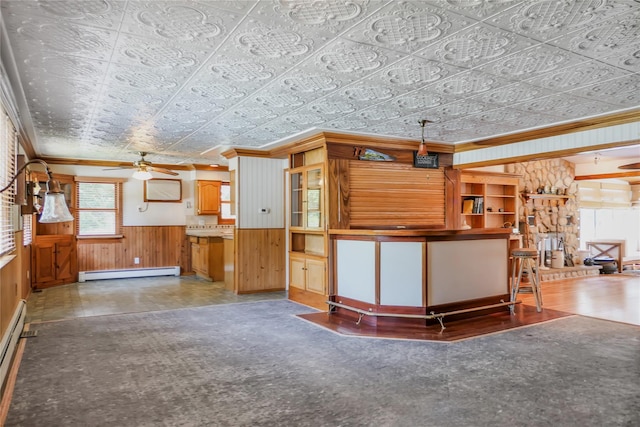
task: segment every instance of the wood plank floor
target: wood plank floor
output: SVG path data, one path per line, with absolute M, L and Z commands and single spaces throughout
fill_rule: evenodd
M 591 317 L 631 324 L 640 326 L 640 275 L 635 276 L 622 274 L 602 274 L 598 276 L 576 279 L 569 279 L 546 282 L 542 282 L 543 304 L 545 308 Z M 520 294 L 520 299 L 526 304 L 534 305 L 533 294 Z
M 516 306 L 515 314 L 511 315 L 507 310 L 489 315 L 479 316 L 463 320 L 449 321 L 445 318 L 445 329 L 441 330 L 439 325 L 425 325 L 416 321 L 402 321 L 389 319 L 379 320 L 376 326 L 363 321 L 360 325 L 356 325 L 357 316 L 349 312 L 333 314 L 321 313 L 304 314 L 299 317 L 336 332 L 348 335 L 382 338 L 428 340 L 452 342 L 526 326 L 574 315 L 580 315 L 627 323 L 640 326 L 640 276 L 632 276 L 613 274 L 545 282 L 542 283 L 543 301 L 543 309 L 541 313 L 536 312 L 532 294 L 521 293 L 518 298 L 523 303 Z

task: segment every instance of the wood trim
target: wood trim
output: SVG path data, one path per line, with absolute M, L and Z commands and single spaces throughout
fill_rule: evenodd
M 73 179 L 76 182 L 103 183 L 101 182 L 112 183 L 120 183 L 127 182 L 129 178 L 120 178 L 98 177 L 88 177 L 74 176 Z
M 120 167 L 124 169 L 136 169 L 132 162 L 98 160 L 94 160 L 61 158 L 44 157 L 38 158 L 49 164 L 80 166 L 90 166 L 111 167 L 116 168 Z M 181 165 L 161 164 L 153 162 L 153 166 L 174 170 L 185 170 L 183 171 L 193 170 L 192 165 Z
M 225 172 L 229 171 L 229 170 L 228 166 L 219 165 L 215 166 L 207 165 L 196 164 L 192 164 L 189 168 L 198 171 L 206 171 L 221 172 Z
M 586 119 L 576 121 L 513 134 L 455 145 L 455 153 L 458 153 L 472 150 L 521 142 L 542 138 L 555 136 L 578 132 L 640 121 L 640 108 L 634 110 Z
M 619 172 L 598 174 L 588 175 L 575 176 L 573 179 L 577 181 L 582 180 L 593 180 L 602 179 L 619 178 L 640 177 L 640 171 L 633 171 L 631 172 Z
M 232 148 L 221 153 L 222 156 L 229 159 L 241 156 L 251 157 L 270 158 L 272 157 L 271 152 L 267 150 L 248 149 L 238 148 Z
M 457 169 L 475 168 L 479 167 L 501 165 L 512 163 L 517 163 L 541 160 L 555 159 L 557 158 L 580 154 L 589 151 L 594 151 L 636 145 L 640 144 L 640 139 L 634 139 L 636 140 L 621 141 L 595 145 L 590 146 L 559 150 L 545 153 L 537 153 L 526 155 L 503 158 L 487 160 L 478 162 L 454 164 L 453 167 Z M 488 147 L 477 147 L 480 148 L 490 148 Z

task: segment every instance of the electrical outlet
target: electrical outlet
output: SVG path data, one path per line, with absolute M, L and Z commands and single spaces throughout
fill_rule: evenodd
M 134 260 L 134 264 L 138 264 L 140 263 L 140 259 L 139 257 L 135 257 Z

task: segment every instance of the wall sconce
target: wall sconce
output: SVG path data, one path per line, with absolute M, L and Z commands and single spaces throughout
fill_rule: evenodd
M 0 193 L 7 191 L 23 170 L 29 165 L 35 163 L 40 163 L 45 167 L 48 177 L 47 184 L 47 191 L 45 194 L 43 205 L 43 210 L 39 220 L 40 223 L 58 223 L 71 221 L 74 219 L 68 208 L 64 197 L 64 193 L 61 189 L 59 182 L 53 179 L 53 175 L 45 161 L 37 159 L 28 161 L 21 167 L 10 181 L 7 186 L 0 190 Z

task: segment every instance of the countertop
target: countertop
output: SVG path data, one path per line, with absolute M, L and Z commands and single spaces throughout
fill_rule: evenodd
M 233 229 L 226 229 L 222 230 L 218 229 L 210 229 L 186 229 L 186 236 L 203 237 L 220 237 L 226 239 L 233 239 L 234 235 Z

